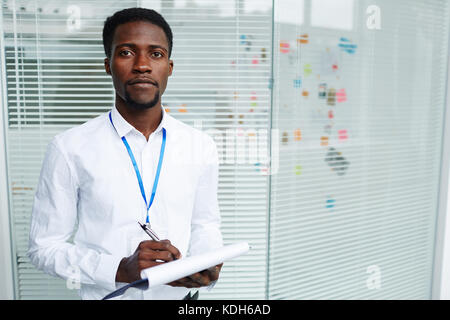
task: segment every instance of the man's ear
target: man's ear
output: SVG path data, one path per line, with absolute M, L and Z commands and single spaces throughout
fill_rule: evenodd
M 109 59 L 107 58 L 104 59 L 104 64 L 105 70 L 107 74 L 111 75 L 110 65 L 109 63 Z
M 169 76 L 173 75 L 172 74 L 173 68 L 173 60 L 169 60 Z

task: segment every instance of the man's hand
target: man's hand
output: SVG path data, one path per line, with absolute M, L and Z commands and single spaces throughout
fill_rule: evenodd
M 130 283 L 135 281 L 141 279 L 140 273 L 144 269 L 181 258 L 181 254 L 177 248 L 172 245 L 169 240 L 156 241 L 150 240 L 148 241 L 142 241 L 134 253 L 130 256 L 121 260 L 116 275 L 116 282 L 121 282 Z
M 198 288 L 204 286 L 208 286 L 212 282 L 218 280 L 220 271 L 224 263 L 217 265 L 206 270 L 199 272 L 193 274 L 184 278 L 177 280 L 168 284 L 169 285 L 175 287 Z

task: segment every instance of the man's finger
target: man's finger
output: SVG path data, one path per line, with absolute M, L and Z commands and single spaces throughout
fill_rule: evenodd
M 209 285 L 210 281 L 209 276 L 207 275 L 203 275 L 202 273 L 198 272 L 189 276 L 189 278 L 193 280 L 195 282 L 202 286 L 204 286 Z
M 141 242 L 138 247 L 138 250 L 142 251 L 149 250 L 169 251 L 173 256 L 176 260 L 177 259 L 181 258 L 181 254 L 179 250 L 171 244 L 169 240 L 155 241 L 151 240 L 147 240 Z
M 166 250 L 170 251 L 176 260 L 181 258 L 181 254 L 179 250 L 174 246 L 172 245 L 170 241 L 166 239 L 159 242 L 165 243 L 167 247 L 166 246 Z
M 190 279 L 186 277 L 172 282 L 168 284 L 168 285 L 176 287 L 197 288 L 201 287 L 199 283 L 194 282 Z
M 139 252 L 138 257 L 139 260 L 145 260 L 152 261 L 159 260 L 167 262 L 173 261 L 175 259 L 171 252 L 167 251 L 151 250 L 143 250 Z
M 164 263 L 166 262 L 160 262 L 147 260 L 143 260 L 138 262 L 139 279 L 141 278 L 140 276 L 140 272 L 145 269 L 150 268 Z

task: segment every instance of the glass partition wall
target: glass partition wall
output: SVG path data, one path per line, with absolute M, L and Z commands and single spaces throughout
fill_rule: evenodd
M 1 11 L 3 91 L 2 101 L 5 123 L 10 216 L 16 299 L 76 299 L 77 287 L 70 281 L 53 278 L 36 270 L 26 257 L 31 206 L 46 145 L 55 134 L 108 111 L 114 104 L 114 93 L 110 78 L 104 71 L 101 33 L 104 19 L 119 9 L 138 6 L 156 9 L 167 19 L 174 33 L 173 70 L 162 104 L 171 115 L 210 134 L 216 141 L 219 153 L 219 200 L 225 244 L 247 240 L 253 248 L 249 254 L 224 264 L 220 280 L 212 291 L 200 294 L 203 299 L 431 299 L 431 286 L 447 70 L 450 6 L 446 0 L 389 1 L 343 0 L 261 0 L 41 1 L 3 1 Z
M 280 50 L 274 50 L 274 101 L 272 111 L 272 127 L 280 131 L 280 163 L 278 173 L 271 176 L 270 233 L 268 299 L 427 299 L 431 297 L 431 289 L 436 217 L 437 212 L 448 55 L 449 1 L 342 1 L 314 0 L 310 1 L 275 1 L 275 44 Z

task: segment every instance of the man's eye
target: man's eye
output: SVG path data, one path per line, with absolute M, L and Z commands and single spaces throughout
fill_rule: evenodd
M 151 53 L 153 54 L 153 56 L 159 57 L 158 58 L 163 56 L 161 52 L 155 52 Z
M 131 54 L 131 51 L 127 50 L 123 50 L 119 52 L 119 55 L 123 56 L 127 56 Z

